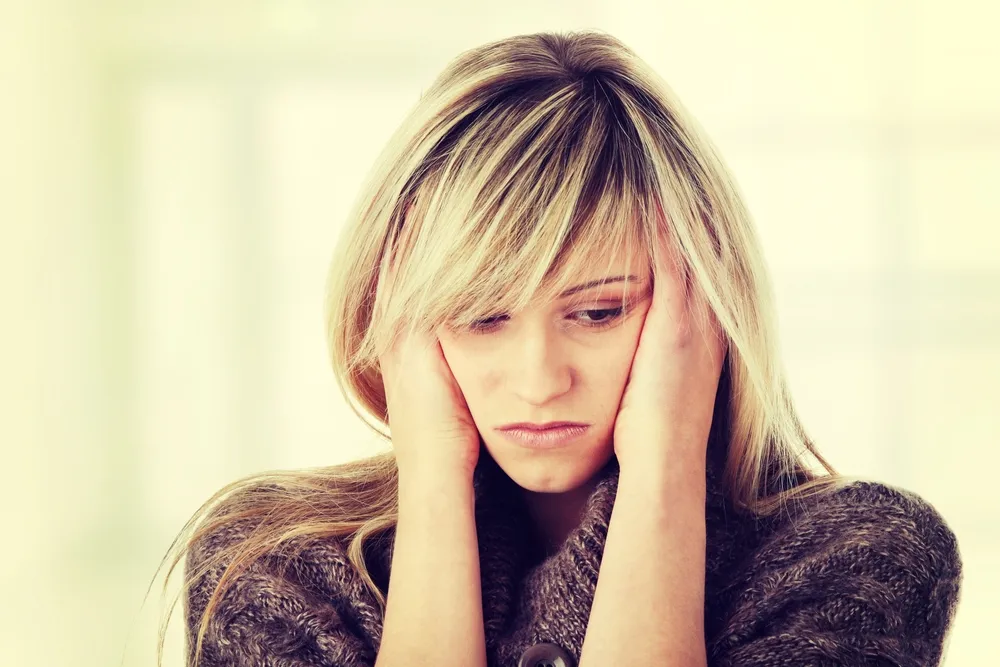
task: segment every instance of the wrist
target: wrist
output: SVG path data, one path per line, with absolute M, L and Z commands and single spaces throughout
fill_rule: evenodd
M 473 473 L 456 466 L 435 466 L 427 464 L 418 467 L 402 468 L 398 469 L 398 486 L 400 495 L 425 497 L 432 496 L 443 496 L 456 500 L 460 500 L 465 497 L 474 498 Z
M 705 457 L 689 456 L 653 456 L 645 460 L 620 465 L 619 481 L 619 489 L 624 488 L 639 487 L 645 492 L 654 493 L 658 495 L 667 494 L 674 496 L 680 495 L 704 499 L 707 492 Z

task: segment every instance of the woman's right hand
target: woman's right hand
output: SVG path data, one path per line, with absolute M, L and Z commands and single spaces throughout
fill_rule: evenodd
M 404 330 L 397 337 L 391 350 L 379 359 L 385 390 L 390 430 L 400 476 L 427 474 L 437 480 L 442 475 L 457 474 L 470 483 L 480 455 L 480 435 L 464 397 L 447 363 L 437 337 L 429 333 L 416 333 L 409 335 Z

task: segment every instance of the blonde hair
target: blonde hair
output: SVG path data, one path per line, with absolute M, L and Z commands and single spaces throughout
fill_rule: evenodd
M 795 412 L 779 356 L 772 290 L 753 223 L 734 181 L 708 138 L 663 82 L 637 55 L 615 38 L 598 31 L 520 35 L 488 43 L 458 55 L 435 80 L 382 151 L 347 220 L 331 263 L 328 286 L 328 339 L 333 369 L 341 391 L 360 419 L 382 436 L 387 435 L 386 399 L 377 359 L 401 328 L 467 327 L 492 312 L 521 310 L 534 298 L 551 298 L 611 249 L 636 247 L 654 267 L 655 235 L 665 235 L 677 250 L 680 274 L 701 292 L 720 324 L 728 349 L 716 405 L 724 411 L 726 457 L 722 482 L 727 496 L 739 509 L 759 515 L 774 514 L 788 501 L 835 490 L 848 481 L 829 465 L 806 435 Z M 243 521 L 254 528 L 250 538 L 214 554 L 195 572 L 187 571 L 187 587 L 208 571 L 226 567 L 201 620 L 194 653 L 199 654 L 208 619 L 232 581 L 250 564 L 271 550 L 328 538 L 344 539 L 349 559 L 384 610 L 385 599 L 366 569 L 363 546 L 397 525 L 397 470 L 392 452 L 331 467 L 257 474 L 231 483 L 214 494 L 189 520 L 163 560 L 174 554 L 167 580 L 185 552 L 205 535 Z M 807 453 L 826 469 L 821 476 L 805 465 Z M 164 623 L 158 648 L 158 665 L 162 656 Z

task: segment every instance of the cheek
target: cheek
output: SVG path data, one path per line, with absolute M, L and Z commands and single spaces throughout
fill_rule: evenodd
M 635 351 L 635 346 L 630 340 L 628 345 L 622 345 L 616 351 L 613 363 L 615 366 L 616 377 L 620 377 L 624 383 L 629 374 Z
M 631 370 L 631 366 L 637 347 L 637 343 L 641 327 L 630 327 L 627 329 L 623 328 L 622 334 L 615 342 L 614 346 L 609 349 L 605 355 L 603 372 L 609 385 L 613 385 L 619 396 L 623 391 Z
M 491 403 L 489 398 L 493 389 L 498 383 L 496 374 L 493 369 L 497 366 L 496 360 L 491 357 L 489 350 L 475 341 L 462 336 L 457 336 L 444 329 L 439 329 L 437 334 L 441 345 L 442 352 L 452 377 L 457 385 L 468 408 L 477 424 L 482 424 Z
M 463 391 L 471 387 L 474 380 L 472 376 L 477 370 L 481 371 L 481 365 L 473 362 L 477 357 L 474 351 L 459 338 L 449 333 L 444 329 L 439 329 L 437 333 L 443 355 L 453 377 Z
M 603 335 L 600 345 L 581 352 L 577 360 L 577 367 L 582 376 L 581 381 L 589 390 L 599 395 L 601 403 L 616 404 L 620 400 L 629 376 L 642 325 L 642 318 L 634 318 L 614 331 Z

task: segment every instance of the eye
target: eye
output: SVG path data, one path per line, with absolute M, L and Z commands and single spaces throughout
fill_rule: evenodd
M 607 309 L 591 309 L 579 311 L 577 313 L 585 313 L 592 318 L 591 322 L 586 323 L 586 326 L 597 328 L 609 326 L 617 321 L 623 313 L 624 306 Z
M 586 314 L 590 321 L 584 320 L 575 320 L 586 329 L 597 330 L 607 328 L 615 324 L 622 316 L 625 309 L 624 305 L 618 307 L 602 309 L 587 309 L 574 311 L 573 315 Z M 468 329 L 474 333 L 489 333 L 499 328 L 499 322 L 509 316 L 503 314 L 497 314 L 477 321 Z
M 478 320 L 472 325 L 471 330 L 476 331 L 487 330 L 493 328 L 495 324 L 499 319 L 501 317 L 507 317 L 503 315 L 496 315 L 484 319 Z

